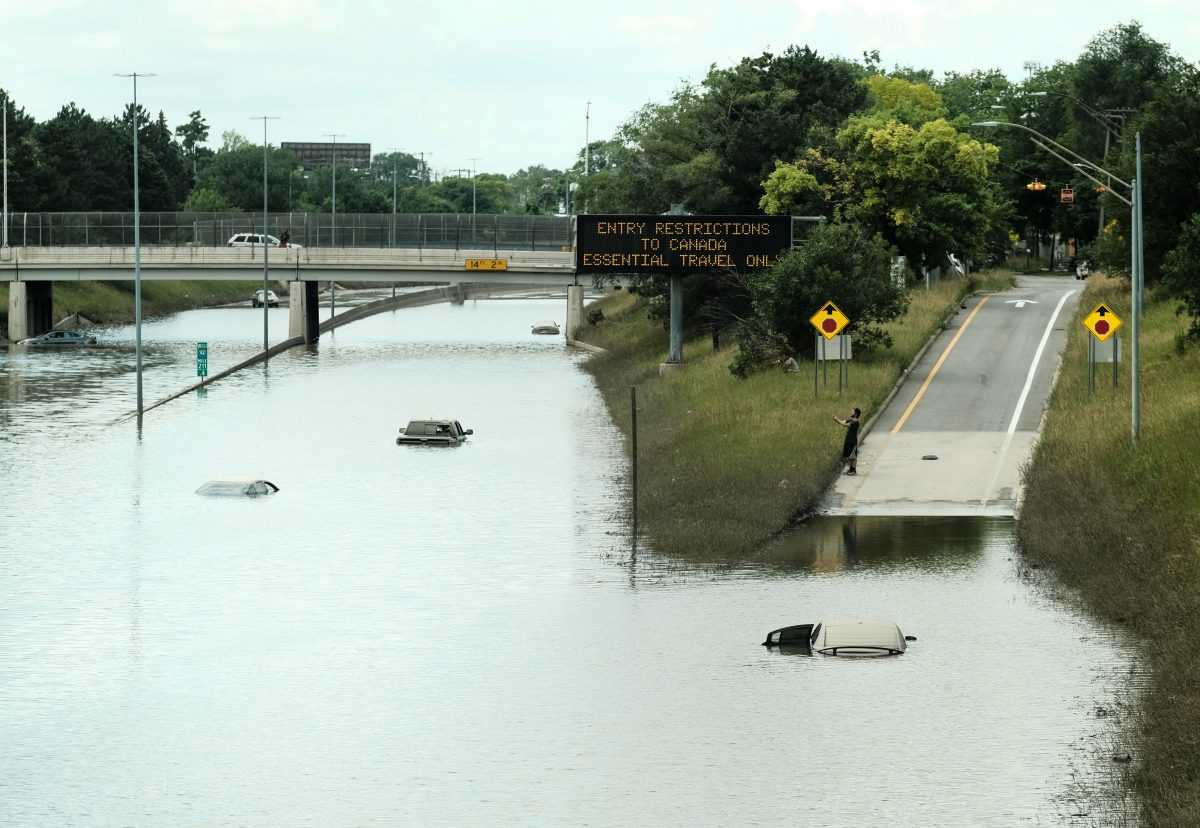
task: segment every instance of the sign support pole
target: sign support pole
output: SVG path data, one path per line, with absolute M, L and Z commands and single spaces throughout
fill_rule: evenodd
M 1092 397 L 1094 390 L 1095 366 L 1095 339 L 1089 336 L 1088 343 L 1088 388 L 1089 398 Z
M 670 338 L 668 358 L 668 363 L 677 364 L 683 363 L 683 324 L 682 320 L 683 308 L 683 296 L 682 277 L 673 274 L 670 278 Z
M 1112 349 L 1112 386 L 1114 390 L 1117 388 L 1118 382 L 1118 359 L 1119 355 L 1118 340 L 1115 336 L 1112 339 L 1113 344 Z
M 820 348 L 820 334 L 814 334 L 814 398 L 819 397 L 818 384 L 818 377 L 819 373 L 818 364 L 819 362 L 817 349 Z

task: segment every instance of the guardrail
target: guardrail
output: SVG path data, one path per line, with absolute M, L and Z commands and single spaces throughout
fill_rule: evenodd
M 267 215 L 267 233 L 280 238 L 287 231 L 291 243 L 312 247 L 445 249 L 514 249 L 560 251 L 571 246 L 571 218 L 564 216 L 473 214 L 343 214 L 288 212 Z M 125 246 L 134 244 L 133 212 L 9 212 L 8 242 L 17 247 L 98 246 Z M 140 217 L 141 241 L 144 246 L 223 246 L 236 233 L 263 233 L 263 213 L 141 212 Z

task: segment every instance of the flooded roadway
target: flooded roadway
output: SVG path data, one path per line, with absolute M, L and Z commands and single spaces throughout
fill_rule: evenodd
M 1108 769 L 1112 692 L 1124 682 L 1131 654 L 1118 634 L 1071 610 L 1018 572 L 1010 521 L 996 518 L 917 519 L 829 517 L 815 521 L 746 561 L 695 562 L 631 550 L 625 541 L 622 442 L 577 354 L 555 337 L 530 336 L 532 321 L 563 316 L 561 301 L 511 299 L 426 307 L 378 316 L 151 412 L 142 424 L 112 424 L 133 407 L 131 331 L 100 331 L 103 347 L 68 354 L 0 349 L 0 476 L 0 822 L 7 826 L 732 825 L 946 826 L 1091 823 L 1077 800 L 1076 778 Z M 194 381 L 196 340 L 208 341 L 210 374 L 244 359 L 261 346 L 261 311 L 231 308 L 181 314 L 147 324 L 146 399 L 157 400 Z M 903 657 L 867 661 L 807 658 L 760 647 L 767 630 L 836 613 L 882 614 L 918 638 Z M 454 417 L 476 432 L 464 447 L 437 450 L 394 445 L 396 430 L 412 417 Z M 280 494 L 257 500 L 206 499 L 193 493 L 205 479 L 258 474 L 280 485 Z M 286 330 L 286 308 L 271 312 L 273 338 Z

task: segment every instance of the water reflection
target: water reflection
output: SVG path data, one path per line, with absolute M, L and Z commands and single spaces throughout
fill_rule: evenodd
M 1121 638 L 1029 587 L 1014 571 L 1011 524 L 995 520 L 820 519 L 801 528 L 754 558 L 715 569 L 630 548 L 625 526 L 625 448 L 577 354 L 529 331 L 530 321 L 558 315 L 546 302 L 511 301 L 413 309 L 368 320 L 147 413 L 140 437 L 129 424 L 107 425 L 134 406 L 128 354 L 119 344 L 59 361 L 0 355 L 1 477 L 10 482 L 0 514 L 0 821 L 13 826 L 280 825 L 987 825 L 1069 821 L 1064 781 L 1090 767 L 1091 755 L 1068 747 L 1104 734 L 1092 710 L 1107 705 L 1126 658 Z M 234 309 L 180 315 L 151 325 L 155 364 L 146 377 L 147 399 L 158 400 L 194 381 L 194 340 L 210 342 L 210 371 L 256 352 L 262 313 Z M 835 614 L 886 616 L 918 638 L 902 656 L 866 662 L 794 658 L 760 646 L 768 630 Z M 451 415 L 476 433 L 455 451 L 410 451 L 393 440 L 408 418 Z M 211 499 L 194 494 L 200 482 L 241 472 L 264 476 L 282 486 L 271 498 Z M 820 795 L 795 780 L 819 770 Z
M 807 521 L 766 546 L 760 553 L 760 560 L 786 573 L 801 570 L 827 574 L 854 569 L 876 569 L 933 570 L 964 567 L 976 562 L 984 549 L 1012 541 L 1012 521 L 1004 518 L 937 517 L 920 518 L 821 516 Z

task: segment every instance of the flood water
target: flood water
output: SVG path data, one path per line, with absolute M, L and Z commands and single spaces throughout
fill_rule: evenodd
M 883 826 L 1089 824 L 1075 798 L 1075 779 L 1104 770 L 1113 723 L 1100 715 L 1125 680 L 1132 654 L 1120 636 L 1078 613 L 1018 573 L 1010 521 L 842 518 L 813 521 L 747 562 L 670 560 L 628 545 L 624 520 L 625 450 L 577 353 L 528 331 L 532 321 L 564 317 L 564 300 L 509 299 L 423 307 L 373 317 L 147 413 L 142 428 L 120 418 L 135 406 L 131 329 L 100 330 L 101 347 L 64 353 L 0 348 L 0 823 L 5 826 L 780 825 Z M 145 325 L 147 404 L 195 381 L 195 341 L 208 341 L 211 375 L 261 348 L 262 311 L 234 308 L 189 312 Z M 860 660 L 808 657 L 759 646 L 768 630 L 840 613 L 891 617 L 918 640 L 899 658 Z M 397 428 L 418 417 L 455 417 L 475 434 L 459 448 L 395 446 Z M 193 493 L 206 479 L 244 475 L 267 477 L 282 490 L 267 499 L 204 498 Z M 286 308 L 271 311 L 273 342 L 286 334 Z

